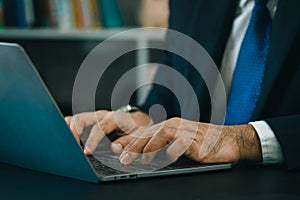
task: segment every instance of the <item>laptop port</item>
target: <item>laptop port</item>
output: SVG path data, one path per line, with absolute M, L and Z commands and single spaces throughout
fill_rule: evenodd
M 135 174 L 131 175 L 128 176 L 130 177 L 128 178 L 133 179 L 137 178 L 137 175 Z

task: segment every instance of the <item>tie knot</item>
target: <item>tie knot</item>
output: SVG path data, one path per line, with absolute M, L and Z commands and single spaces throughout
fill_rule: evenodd
M 268 0 L 255 0 L 255 4 L 258 5 L 266 6 L 265 5 L 267 4 Z

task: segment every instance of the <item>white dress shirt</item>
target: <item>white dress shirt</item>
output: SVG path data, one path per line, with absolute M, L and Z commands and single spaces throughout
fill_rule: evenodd
M 254 0 L 241 0 L 239 6 L 236 17 L 233 23 L 233 27 L 230 34 L 224 54 L 221 66 L 221 73 L 224 83 L 227 95 L 230 93 L 231 82 L 237 61 L 240 48 L 247 29 L 250 21 L 253 8 L 255 3 Z M 274 133 L 268 124 L 264 121 L 259 121 L 257 122 L 252 122 L 250 123 L 255 129 L 259 137 L 261 144 L 263 163 L 266 164 L 271 164 L 282 163 L 284 160 L 281 147 Z M 271 18 L 274 19 L 277 7 L 278 0 L 269 0 L 267 6 L 270 12 Z

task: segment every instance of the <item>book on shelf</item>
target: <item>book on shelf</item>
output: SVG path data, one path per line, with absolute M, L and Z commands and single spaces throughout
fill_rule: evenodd
M 91 29 L 95 27 L 94 26 L 92 14 L 92 7 L 91 0 L 80 0 L 82 12 L 83 24 L 83 28 L 87 29 Z
M 119 27 L 123 25 L 123 22 L 120 10 L 118 4 L 116 0 L 98 0 L 98 2 L 101 7 L 101 11 L 103 23 L 104 26 L 108 28 L 117 27 Z
M 74 28 L 75 27 L 74 20 L 72 5 L 72 0 L 53 0 L 53 9 L 52 14 L 55 22 L 55 27 L 62 30 L 69 30 Z
M 76 28 L 79 29 L 89 29 L 100 28 L 102 23 L 100 22 L 101 18 L 99 18 L 99 6 L 97 2 L 97 0 L 73 0 L 73 5 L 75 20 Z
M 26 15 L 25 4 L 25 0 L 11 0 L 13 3 L 13 7 L 15 15 L 15 22 L 14 22 L 17 28 L 25 28 L 27 27 L 26 22 L 27 24 L 26 19 Z
M 33 27 L 35 20 L 34 9 L 33 4 L 33 0 L 24 0 L 24 6 L 25 18 L 26 24 L 25 22 L 26 27 Z
M 0 0 L 0 29 L 4 28 L 4 11 L 3 0 Z
M 80 29 L 84 27 L 83 15 L 83 11 L 82 9 L 80 0 L 72 0 L 73 12 L 74 12 L 75 26 L 78 29 Z
M 33 26 L 34 22 L 34 17 L 33 0 L 3 0 L 3 5 L 4 21 L 4 25 L 8 27 L 24 28 L 31 27 Z
M 97 0 L 90 0 L 91 2 L 91 15 L 93 23 L 93 26 L 96 28 L 98 28 L 102 26 L 102 20 L 101 9 L 100 4 L 98 4 Z
M 122 16 L 118 4 L 116 0 L 0 0 L 0 27 L 11 27 L 23 29 L 26 28 L 53 28 L 61 30 L 92 29 L 98 29 L 103 26 L 107 28 L 115 27 L 119 27 L 123 25 Z

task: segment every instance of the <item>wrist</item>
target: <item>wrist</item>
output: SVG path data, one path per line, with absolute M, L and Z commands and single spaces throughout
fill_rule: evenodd
M 240 137 L 239 135 L 240 140 L 239 142 L 240 156 L 240 160 L 243 161 L 248 161 L 255 162 L 257 163 L 262 162 L 262 154 L 260 142 L 259 138 L 255 130 L 252 125 L 248 124 L 246 125 L 240 125 L 241 130 L 239 131 Z
M 139 110 L 139 111 L 132 112 L 131 111 L 130 116 L 134 121 L 138 127 L 143 126 L 148 126 L 153 124 L 153 122 L 150 116 L 147 114 Z
M 141 110 L 139 107 L 128 104 L 128 105 L 123 106 L 120 108 L 116 110 L 116 112 L 120 112 L 129 113 L 131 118 L 135 123 L 137 127 L 150 125 L 154 123 L 153 122 L 150 116 Z

